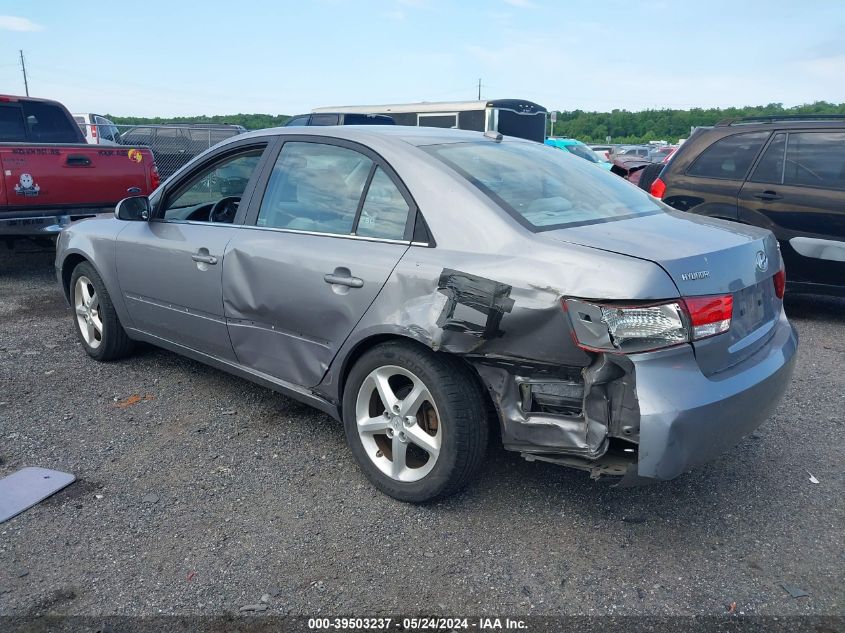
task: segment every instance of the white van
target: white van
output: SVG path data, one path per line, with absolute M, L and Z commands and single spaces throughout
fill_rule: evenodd
M 90 113 L 76 114 L 72 115 L 77 124 L 79 125 L 89 144 L 118 145 L 120 138 L 120 134 L 117 127 L 108 119 L 100 115 Z

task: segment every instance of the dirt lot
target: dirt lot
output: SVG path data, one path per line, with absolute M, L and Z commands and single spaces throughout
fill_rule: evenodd
M 51 252 L 0 254 L 0 477 L 30 464 L 73 472 L 79 481 L 58 495 L 0 526 L 0 614 L 217 614 L 266 600 L 268 614 L 358 614 L 424 612 L 450 614 L 724 614 L 732 601 L 741 614 L 844 614 L 845 518 L 843 472 L 845 401 L 845 301 L 792 298 L 787 309 L 802 338 L 795 378 L 776 414 L 753 435 L 716 462 L 671 483 L 628 491 L 588 480 L 587 474 L 526 461 L 493 448 L 479 481 L 458 496 L 430 507 L 399 504 L 370 488 L 347 453 L 341 427 L 327 417 L 275 393 L 164 351 L 146 348 L 122 363 L 98 364 L 84 354 L 53 276 Z M 782 582 L 805 590 L 807 597 L 790 597 Z M 134 394 L 142 397 L 135 405 L 117 406 Z

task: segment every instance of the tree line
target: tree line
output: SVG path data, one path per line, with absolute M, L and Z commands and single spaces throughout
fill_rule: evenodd
M 771 103 L 767 105 L 724 108 L 660 109 L 638 111 L 616 110 L 609 112 L 591 112 L 580 110 L 558 111 L 554 131 L 555 136 L 571 137 L 590 143 L 604 143 L 609 135 L 612 143 L 642 143 L 655 140 L 677 141 L 688 136 L 693 127 L 711 125 L 725 118 L 756 116 L 791 115 L 845 114 L 845 103 L 819 102 L 784 108 L 783 103 Z M 287 115 L 255 114 L 231 114 L 233 115 L 197 116 L 172 118 L 158 117 L 150 118 L 107 115 L 114 123 L 132 125 L 178 123 L 207 123 L 240 125 L 250 130 L 284 125 L 291 117 Z

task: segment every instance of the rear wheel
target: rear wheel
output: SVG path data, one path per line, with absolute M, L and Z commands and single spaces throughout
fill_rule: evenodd
M 343 414 L 347 441 L 358 464 L 373 484 L 387 494 L 402 501 L 423 502 L 452 494 L 466 485 L 476 473 L 483 460 L 488 432 L 485 404 L 477 381 L 466 366 L 456 359 L 434 353 L 409 343 L 393 342 L 376 346 L 359 359 L 350 373 L 344 392 Z
M 98 273 L 89 263 L 83 262 L 76 266 L 71 276 L 70 287 L 70 297 L 74 315 L 74 323 L 77 334 L 88 354 L 97 360 L 106 361 L 122 358 L 131 352 L 133 343 L 126 334 L 116 314 L 109 295 Z

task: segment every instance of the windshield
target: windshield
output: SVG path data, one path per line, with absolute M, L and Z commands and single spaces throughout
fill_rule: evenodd
M 486 141 L 478 143 L 460 143 L 425 146 L 424 150 L 451 167 L 486 194 L 523 225 L 535 231 L 616 220 L 662 212 L 662 207 L 643 191 L 615 175 L 595 167 L 551 147 L 532 143 L 508 142 L 498 143 Z
M 599 162 L 596 153 L 584 145 L 576 144 L 565 146 L 565 149 L 577 156 L 595 163 Z

